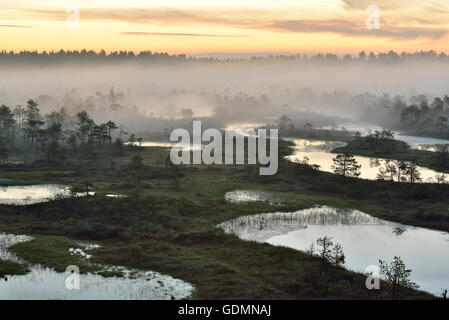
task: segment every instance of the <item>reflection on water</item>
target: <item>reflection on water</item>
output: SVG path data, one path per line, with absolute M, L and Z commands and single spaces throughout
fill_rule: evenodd
M 106 194 L 105 196 L 109 198 L 125 198 L 128 196 L 121 194 Z
M 70 195 L 70 188 L 67 186 L 52 184 L 44 184 L 42 185 L 14 186 L 0 186 L 0 204 L 4 204 L 25 205 L 48 201 L 55 198 L 59 195 Z
M 29 265 L 31 271 L 25 275 L 7 276 L 7 281 L 0 280 L 0 299 L 69 299 L 96 299 L 105 300 L 128 299 L 135 300 L 139 299 L 146 300 L 181 299 L 189 297 L 193 290 L 193 286 L 181 280 L 150 271 L 132 270 L 116 266 L 104 267 L 104 271 L 122 272 L 124 277 L 104 277 L 98 274 L 80 274 L 80 290 L 70 290 L 66 288 L 66 280 L 70 273 L 59 273 L 50 268 L 37 265 Z M 32 237 L 0 234 L 0 259 L 23 263 L 27 262 L 8 251 L 8 247 L 20 242 L 31 241 Z M 72 249 L 73 254 L 79 254 L 87 259 L 91 257 L 80 249 Z M 86 245 L 85 250 L 92 249 L 93 245 Z
M 10 261 L 18 263 L 24 263 L 26 262 L 22 259 L 11 253 L 8 249 L 11 246 L 18 243 L 26 242 L 32 240 L 32 238 L 28 236 L 24 235 L 17 235 L 0 233 L 0 260 Z
M 447 152 L 447 150 L 448 144 L 421 144 L 417 146 L 416 149 L 421 150 L 435 152 Z
M 441 151 L 444 145 L 449 144 L 449 140 L 427 137 L 422 137 L 405 135 L 395 131 L 393 131 L 394 139 L 406 142 L 413 149 L 425 150 L 434 152 Z M 349 131 L 359 131 L 363 136 L 367 135 L 371 132 L 377 131 L 381 131 L 384 129 L 381 127 L 373 124 L 360 122 L 349 122 L 345 123 L 341 123 L 338 127 L 333 129 L 345 129 Z M 324 129 L 330 129 L 331 127 L 329 126 Z
M 36 266 L 28 274 L 21 276 L 8 276 L 8 281 L 0 281 L 0 299 L 5 300 L 23 300 L 27 299 L 40 300 L 52 299 L 77 300 L 147 300 L 157 300 L 180 299 L 188 297 L 191 293 L 192 287 L 180 280 L 174 279 L 168 276 L 164 276 L 154 272 L 141 272 L 133 275 L 133 277 L 105 277 L 95 274 L 80 274 L 80 290 L 71 290 L 67 289 L 65 283 L 69 273 L 58 273 L 51 269 L 40 266 Z
M 264 126 L 266 124 L 260 123 L 232 123 L 234 124 L 230 124 L 224 129 L 227 131 L 231 131 L 236 135 L 241 135 L 246 137 L 254 134 L 255 137 L 258 137 L 257 132 L 257 128 Z
M 141 147 L 155 147 L 172 148 L 177 144 L 176 142 L 172 142 L 168 141 L 164 142 L 158 141 L 143 141 L 140 145 Z M 193 146 L 189 143 L 183 143 L 176 146 L 176 149 L 180 149 L 178 150 L 181 151 L 181 149 L 193 151 L 194 150 L 198 150 L 202 148 L 198 146 Z M 134 145 L 138 146 L 140 144 L 135 143 L 134 144 Z
M 320 237 L 329 236 L 337 243 L 342 244 L 346 257 L 346 267 L 363 273 L 368 265 L 377 265 L 379 259 L 390 261 L 396 255 L 401 257 L 409 268 L 413 269 L 412 280 L 418 283 L 422 289 L 435 294 L 439 293 L 441 288 L 449 287 L 449 233 L 408 226 L 375 218 L 365 213 L 355 210 L 345 210 L 326 207 L 318 207 L 290 213 L 270 213 L 241 217 L 219 225 L 225 232 L 234 234 L 243 239 L 269 243 L 274 245 L 285 246 L 304 251 Z
M 399 133 L 395 132 L 394 137 L 395 139 L 403 141 L 410 145 L 411 148 L 414 149 L 425 150 L 435 152 L 443 150 L 444 145 L 449 144 L 449 140 L 440 139 L 427 137 L 420 137 L 404 135 Z
M 329 152 L 335 148 L 345 146 L 347 143 L 335 141 L 325 141 L 305 139 L 294 139 L 293 154 L 285 158 L 293 162 L 302 162 L 305 156 L 308 158 L 310 164 L 315 164 L 320 166 L 320 170 L 328 172 L 333 172 L 332 166 L 333 164 L 333 158 L 335 158 L 337 154 Z M 385 165 L 385 159 L 360 156 L 354 156 L 357 162 L 362 165 L 360 178 L 374 180 L 376 179 L 379 172 L 379 167 Z M 423 182 L 428 182 L 430 178 L 434 180 L 438 173 L 438 172 L 427 168 L 418 166 L 417 168 L 420 173 Z
M 310 139 L 290 139 L 288 140 L 294 142 L 295 146 L 295 150 L 303 152 L 329 152 L 336 148 L 343 147 L 347 145 L 347 142 L 333 141 L 312 140 Z
M 234 190 L 225 194 L 225 200 L 231 202 L 235 203 L 239 203 L 259 201 L 267 201 L 271 204 L 275 204 L 280 203 L 279 197 L 270 192 L 263 191 L 259 190 Z
M 229 124 L 226 126 L 226 130 L 235 130 L 244 129 L 242 130 L 249 129 L 256 129 L 265 125 L 264 123 L 247 122 L 245 123 L 235 123 Z
M 259 214 L 240 217 L 219 225 L 225 232 L 236 234 L 242 239 L 263 242 L 275 236 L 281 235 L 299 229 L 306 229 L 311 225 L 334 225 L 338 224 L 345 225 L 369 225 L 386 224 L 386 222 L 359 211 L 355 210 L 338 209 L 327 207 L 318 207 L 292 212 L 280 212 Z
M 175 143 L 169 142 L 168 142 L 150 141 L 144 141 L 139 145 L 142 147 L 162 147 L 171 148 L 174 144 Z M 134 143 L 134 145 L 138 145 L 140 144 Z

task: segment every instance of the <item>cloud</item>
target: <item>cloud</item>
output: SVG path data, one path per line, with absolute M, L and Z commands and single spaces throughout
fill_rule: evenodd
M 0 25 L 0 28 L 32 28 L 32 26 L 20 25 Z
M 266 28 L 282 31 L 304 33 L 333 33 L 352 36 L 379 37 L 383 37 L 392 38 L 398 40 L 405 40 L 417 38 L 425 38 L 440 39 L 448 33 L 448 29 L 441 28 L 402 27 L 381 26 L 380 30 L 370 30 L 365 27 L 364 22 L 356 23 L 346 20 L 332 19 L 334 20 L 285 20 L 275 21 L 267 25 Z
M 380 9 L 389 10 L 420 7 L 424 1 L 420 0 L 393 0 L 395 1 L 387 0 L 375 0 L 377 1 L 369 0 L 343 0 L 344 5 L 346 9 L 355 9 L 364 10 L 371 5 L 377 5 Z
M 446 15 L 448 15 L 449 11 L 449 7 L 448 6 L 444 4 L 438 3 L 433 2 L 433 3 L 426 5 L 425 10 L 430 13 Z
M 444 12 L 445 6 L 436 1 L 424 6 L 416 0 L 397 0 L 392 2 L 384 0 L 380 0 L 378 4 L 381 10 L 381 30 L 370 30 L 365 27 L 365 8 L 373 0 L 344 0 L 344 4 L 349 8 L 357 11 L 350 11 L 345 14 L 340 14 L 338 19 L 296 19 L 294 18 L 304 16 L 304 12 L 291 10 L 283 11 L 256 9 L 245 10 L 241 9 L 202 9 L 188 10 L 164 8 L 127 8 L 122 9 L 112 8 L 81 8 L 81 19 L 90 21 L 117 22 L 146 25 L 156 25 L 165 27 L 202 25 L 211 26 L 223 26 L 243 30 L 285 33 L 332 33 L 347 36 L 388 38 L 398 40 L 407 40 L 419 38 L 442 39 L 447 33 L 445 17 L 435 18 L 431 12 Z M 64 10 L 29 8 L 17 12 L 16 19 L 64 20 L 68 17 Z M 123 35 L 146 36 L 201 37 L 237 37 L 237 35 L 207 33 L 203 34 L 189 33 L 168 33 L 137 32 L 122 32 Z M 408 18 L 403 11 L 395 8 L 404 8 L 409 1 L 423 12 L 428 14 L 413 15 Z M 389 5 L 390 10 L 382 10 L 384 5 Z
M 239 10 L 199 10 L 163 9 L 134 8 L 124 9 L 115 9 L 81 8 L 80 13 L 81 19 L 85 20 L 102 21 L 116 21 L 138 24 L 188 25 L 192 24 L 229 25 L 250 25 L 256 22 L 257 18 L 247 19 L 248 16 L 255 17 L 267 11 L 257 11 L 247 12 Z M 21 19 L 58 20 L 65 20 L 68 16 L 63 10 L 49 9 L 22 9 L 16 16 L 8 15 L 7 19 Z
M 213 34 L 207 34 L 187 33 L 172 33 L 152 32 L 120 32 L 120 34 L 126 35 L 147 36 L 158 36 L 179 37 L 245 37 L 242 35 L 233 35 Z

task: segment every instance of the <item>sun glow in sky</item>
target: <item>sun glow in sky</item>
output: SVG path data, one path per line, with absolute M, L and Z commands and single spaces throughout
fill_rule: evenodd
M 376 0 L 225 0 L 205 1 L 197 0 L 45 0 L 0 0 L 0 50 L 31 50 L 46 51 L 63 49 L 124 50 L 145 50 L 192 54 L 213 52 L 230 53 L 261 52 L 315 52 L 356 53 L 362 50 L 375 52 L 392 50 L 399 51 L 417 51 L 424 50 L 449 51 L 449 0 Z M 367 29 L 365 22 L 369 14 L 365 9 L 373 4 L 379 7 L 380 30 Z M 80 13 L 79 28 L 68 28 L 66 20 L 74 14 L 73 8 L 78 8 Z

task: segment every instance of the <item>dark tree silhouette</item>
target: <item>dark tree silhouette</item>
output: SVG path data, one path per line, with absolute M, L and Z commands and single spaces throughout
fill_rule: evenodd
M 331 167 L 335 173 L 344 177 L 358 177 L 360 174 L 361 165 L 359 165 L 353 155 L 347 154 L 340 154 L 333 158 L 334 163 Z

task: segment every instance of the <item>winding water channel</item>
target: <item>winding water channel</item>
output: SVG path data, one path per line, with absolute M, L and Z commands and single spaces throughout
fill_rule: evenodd
M 449 140 L 435 138 L 429 137 L 423 137 L 406 135 L 396 131 L 393 131 L 394 139 L 406 142 L 413 149 L 425 150 L 434 152 L 439 151 L 441 146 L 449 144 Z M 362 136 L 368 135 L 371 132 L 377 131 L 381 131 L 384 129 L 381 127 L 373 124 L 361 122 L 346 122 L 338 125 L 336 129 L 345 130 L 356 132 L 356 131 L 360 132 Z M 328 126 L 324 129 L 331 129 L 331 126 Z
M 293 162 L 302 162 L 306 158 L 308 159 L 309 163 L 319 165 L 321 171 L 329 172 L 333 172 L 332 165 L 334 164 L 332 159 L 336 157 L 336 154 L 331 152 L 334 148 L 345 146 L 347 143 L 336 141 L 326 141 L 307 139 L 290 139 L 294 142 L 293 154 L 287 157 L 287 159 Z M 359 178 L 372 180 L 376 179 L 379 172 L 379 168 L 385 165 L 386 159 L 380 158 L 375 158 L 355 155 L 354 157 L 361 166 Z M 421 175 L 422 182 L 431 182 L 435 181 L 436 177 L 439 172 L 428 168 L 418 166 L 417 168 Z
M 283 246 L 305 251 L 320 237 L 330 236 L 334 243 L 340 243 L 343 247 L 346 258 L 345 268 L 364 273 L 368 266 L 377 266 L 380 259 L 390 261 L 396 256 L 400 256 L 408 267 L 413 270 L 412 280 L 418 283 L 421 289 L 437 295 L 441 292 L 441 288 L 449 288 L 449 233 L 410 226 L 379 219 L 357 210 L 345 209 L 340 209 L 325 206 L 290 212 L 265 213 L 241 217 L 218 225 L 218 227 L 245 240 L 264 242 L 277 246 Z

